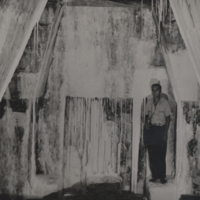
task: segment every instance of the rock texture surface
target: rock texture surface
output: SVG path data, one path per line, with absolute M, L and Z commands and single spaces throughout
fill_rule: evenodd
M 48 4 L 42 15 L 42 16 L 38 24 L 34 28 L 27 44 L 25 50 L 21 59 L 7 89 L 1 102 L 1 117 L 0 121 L 1 125 L 1 139 L 0 143 L 1 151 L 1 165 L 3 166 L 0 171 L 1 183 L 0 189 L 1 193 L 6 193 L 14 195 L 30 195 L 33 188 L 32 181 L 33 172 L 35 163 L 33 163 L 31 158 L 34 153 L 32 147 L 34 146 L 33 135 L 33 116 L 32 101 L 38 74 L 44 54 L 47 42 L 48 35 L 54 14 L 54 7 Z M 11 30 L 14 26 L 9 26 L 7 38 L 3 44 L 2 42 L 3 47 L 12 48 L 8 45 L 9 37 L 13 37 L 12 34 L 16 33 L 16 37 L 10 45 L 14 45 L 13 54 L 9 54 L 8 62 L 12 62 L 15 56 L 16 47 L 19 47 L 20 43 L 25 40 L 23 30 L 28 34 L 28 28 L 31 22 L 33 15 L 38 4 L 33 1 L 29 3 L 20 1 L 15 2 L 15 6 L 14 8 L 10 1 L 2 2 L 2 9 L 5 8 L 10 12 L 10 8 L 13 12 L 13 15 L 9 15 L 7 19 L 8 24 L 2 22 L 1 25 L 5 26 L 9 25 L 9 21 L 16 25 L 18 31 L 15 32 Z M 6 54 L 10 51 L 4 51 L 4 56 L 2 57 L 6 62 Z M 5 16 L 0 20 L 5 20 Z M 23 9 L 23 13 L 19 12 Z M 28 13 L 26 15 L 26 8 Z M 14 14 L 16 10 L 16 17 Z M 38 14 L 37 19 L 40 15 Z
M 65 188 L 77 182 L 80 182 L 92 175 L 98 175 L 102 176 L 109 175 L 121 176 L 122 180 L 122 188 L 128 185 L 130 189 L 131 173 L 132 151 L 131 147 L 132 139 L 132 113 L 133 99 L 119 99 L 97 98 L 93 99 L 87 98 L 76 98 L 68 97 L 66 102 L 65 121 L 65 126 L 64 163 L 64 174 Z
M 188 190 L 188 194 L 194 194 L 199 195 L 199 186 L 200 188 L 199 178 L 200 164 L 199 157 L 200 159 L 199 144 L 199 116 L 200 111 L 199 108 L 199 102 L 183 102 L 182 105 L 183 107 L 184 121 L 183 125 L 185 126 L 185 134 L 188 136 L 184 138 L 185 154 L 185 162 L 185 166 L 183 169 L 185 180 L 185 186 Z
M 28 1 L 18 0 L 14 2 L 9 0 L 7 1 L 1 1 L 0 6 L 1 4 L 0 15 L 0 28 L 1 32 L 0 49 L 0 60 L 1 64 L 0 73 L 1 77 L 0 82 L 1 82 L 0 95 L 0 99 L 2 99 L 4 93 L 12 77 L 22 55 L 29 38 L 31 34 L 32 30 L 35 25 L 39 20 L 45 6 L 48 0 L 37 1 L 33 0 L 34 1 Z
M 7 104 L 7 110 L 2 119 L 2 132 L 3 138 L 1 142 L 2 154 L 3 158 L 1 163 L 9 167 L 2 169 L 2 177 L 5 182 L 1 186 L 2 191 L 16 191 L 20 194 L 29 193 L 36 193 L 41 196 L 51 191 L 70 187 L 85 180 L 92 175 L 101 175 L 101 179 L 108 176 L 121 177 L 123 189 L 130 190 L 137 185 L 137 181 L 142 179 L 138 176 L 138 159 L 141 119 L 141 107 L 142 99 L 150 93 L 149 83 L 152 78 L 160 78 L 164 93 L 168 93 L 175 114 L 175 105 L 172 88 L 166 73 L 164 60 L 157 41 L 156 28 L 152 18 L 150 7 L 139 4 L 135 7 L 66 7 L 57 34 L 51 59 L 49 72 L 44 94 L 34 102 L 33 96 L 38 75 L 41 71 L 50 31 L 54 20 L 56 9 L 55 4 L 48 4 L 38 24 L 33 31 L 24 53 L 7 91 L 5 97 Z M 170 173 L 174 171 L 173 142 L 168 150 Z M 15 157 L 16 168 L 8 158 Z M 12 122 L 19 118 L 18 125 Z M 170 134 L 175 130 L 171 126 Z M 170 141 L 175 140 L 171 134 Z M 144 185 L 140 185 L 141 192 Z M 9 156 L 4 153 L 9 152 Z

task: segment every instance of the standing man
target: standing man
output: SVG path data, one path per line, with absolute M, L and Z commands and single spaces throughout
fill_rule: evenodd
M 156 83 L 151 86 L 152 93 L 153 97 L 147 101 L 145 112 L 145 128 L 144 143 L 147 147 L 149 155 L 150 166 L 151 174 L 152 172 L 152 177 L 149 182 L 154 182 L 159 179 L 162 184 L 166 184 L 166 162 L 165 157 L 166 159 L 167 141 L 167 135 L 169 127 L 170 122 L 170 118 L 171 112 L 168 100 L 161 96 L 162 88 L 160 84 Z

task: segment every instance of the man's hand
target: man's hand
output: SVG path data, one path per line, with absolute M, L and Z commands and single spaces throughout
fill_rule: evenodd
M 148 122 L 145 123 L 145 127 L 148 131 L 150 128 L 150 123 Z
M 164 137 L 165 141 L 167 141 L 168 135 L 168 131 L 170 123 L 170 116 L 169 116 L 167 117 L 166 118 L 166 122 L 165 135 L 165 139 Z
M 150 128 L 150 123 L 149 116 L 147 114 L 145 117 L 145 127 L 148 131 Z
M 169 116 L 167 117 L 166 118 L 166 130 L 165 131 L 167 135 L 167 133 L 169 128 L 170 122 L 170 116 Z

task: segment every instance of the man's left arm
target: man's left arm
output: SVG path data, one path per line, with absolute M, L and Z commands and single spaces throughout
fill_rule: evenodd
M 166 125 L 165 131 L 166 135 L 167 135 L 169 128 L 170 122 L 171 118 L 170 120 L 171 112 L 170 106 L 168 100 L 166 106 L 165 112 L 166 122 L 165 126 Z
M 166 117 L 166 130 L 165 128 L 166 135 L 168 133 L 170 122 L 170 115 Z

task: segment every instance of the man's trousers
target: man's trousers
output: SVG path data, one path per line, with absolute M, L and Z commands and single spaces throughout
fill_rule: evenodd
M 152 173 L 152 178 L 159 179 L 167 178 L 166 177 L 166 159 L 165 161 L 166 156 L 166 152 L 167 146 L 166 144 L 161 144 L 163 145 L 150 145 L 146 148 L 148 148 L 149 158 L 150 165 L 150 169 Z
M 165 126 L 159 126 L 151 125 L 150 129 L 148 131 L 146 130 L 144 138 L 145 138 L 145 144 L 148 150 L 149 156 L 150 165 L 150 169 L 152 173 L 152 177 L 156 179 L 161 179 L 166 177 L 166 164 L 165 157 L 166 159 L 167 141 L 167 136 L 165 132 Z

